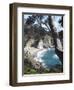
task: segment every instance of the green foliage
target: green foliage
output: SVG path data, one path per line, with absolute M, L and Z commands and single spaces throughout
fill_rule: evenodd
M 29 67 L 26 67 L 24 71 L 24 74 L 36 74 L 38 72 L 34 69 Z
M 57 65 L 53 68 L 48 68 L 50 69 L 46 68 L 43 68 L 45 69 L 41 68 L 38 70 L 34 68 L 30 62 L 29 63 L 27 59 L 25 59 L 24 62 L 24 74 L 39 74 L 52 73 L 58 73 L 63 72 L 63 69 L 62 68 L 64 67 Z

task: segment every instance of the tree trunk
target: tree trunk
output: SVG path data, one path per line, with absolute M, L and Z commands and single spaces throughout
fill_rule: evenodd
M 52 36 L 54 40 L 55 47 L 55 51 L 56 53 L 59 57 L 61 61 L 62 64 L 63 62 L 63 52 L 62 48 L 63 50 L 62 46 L 59 36 L 59 35 L 54 25 L 54 21 L 52 17 L 53 16 L 49 16 L 49 25 L 51 29 Z

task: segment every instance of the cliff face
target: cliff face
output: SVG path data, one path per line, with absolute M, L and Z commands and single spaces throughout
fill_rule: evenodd
M 33 67 L 38 70 L 41 68 L 43 68 L 43 67 L 40 62 L 35 60 L 33 54 L 34 56 L 34 52 L 32 53 L 31 54 L 32 50 L 31 52 L 28 48 L 27 50 L 24 50 L 24 60 L 27 60 L 29 64 L 30 63 L 32 66 Z M 34 49 L 34 51 L 35 51 L 35 50 Z
M 48 35 L 45 35 L 44 38 L 43 43 L 44 41 L 44 46 L 48 48 L 49 47 L 54 47 L 54 42 L 52 36 Z
M 24 45 L 25 47 L 29 40 L 30 41 L 32 39 L 35 41 L 30 45 L 37 48 L 40 41 L 41 42 L 42 40 L 43 44 L 43 47 L 47 48 L 48 47 L 53 47 L 54 45 L 53 36 L 52 38 L 52 33 L 50 31 L 48 32 L 43 29 L 45 28 L 34 26 L 32 28 L 32 25 L 29 29 L 27 26 L 25 26 L 24 31 Z

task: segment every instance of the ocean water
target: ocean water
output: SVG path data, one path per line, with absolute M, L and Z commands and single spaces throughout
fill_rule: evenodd
M 57 65 L 57 64 L 60 65 L 61 65 L 61 62 L 59 58 L 55 52 L 55 48 L 49 48 L 46 50 L 42 51 L 38 53 L 38 57 L 39 59 L 45 67 L 50 68 L 51 68 Z

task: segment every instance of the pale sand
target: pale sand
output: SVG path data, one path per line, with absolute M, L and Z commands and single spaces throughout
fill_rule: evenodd
M 39 52 L 41 53 L 48 50 L 46 49 L 40 49 L 32 47 L 26 47 L 25 46 L 24 51 L 29 51 L 31 55 L 34 55 L 38 53 Z

